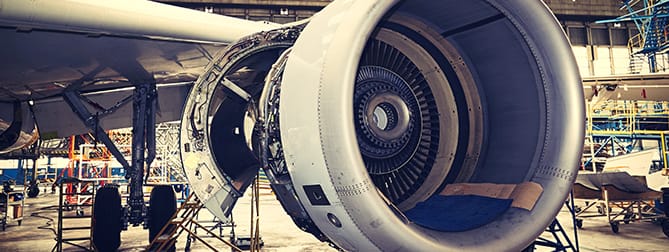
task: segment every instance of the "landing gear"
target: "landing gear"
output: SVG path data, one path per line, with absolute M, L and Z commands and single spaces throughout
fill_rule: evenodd
M 132 96 L 126 97 L 110 108 L 104 108 L 99 105 L 95 106 L 95 111 L 91 112 L 90 100 L 82 95 L 81 89 L 89 83 L 83 79 L 68 86 L 62 91 L 62 97 L 79 119 L 91 132 L 98 142 L 103 143 L 126 172 L 125 177 L 128 181 L 128 192 L 127 205 L 122 208 L 120 202 L 121 200 L 117 186 L 99 188 L 95 202 L 93 218 L 93 245 L 100 251 L 116 251 L 120 244 L 120 231 L 129 225 L 138 226 L 144 222 L 147 215 L 147 211 L 143 192 L 145 167 L 150 167 L 155 158 L 156 148 L 155 126 L 156 122 L 157 94 L 156 83 L 151 74 L 146 73 L 146 77 L 137 77 L 139 66 L 139 62 L 131 60 L 122 64 L 104 64 L 85 75 L 94 76 L 108 68 L 126 77 L 135 86 Z M 122 106 L 132 101 L 132 157 L 130 163 L 108 135 L 100 123 L 100 116 L 115 113 Z
M 93 243 L 97 251 L 103 252 L 112 251 L 116 251 L 120 245 L 121 241 L 121 198 L 117 186 L 108 184 L 100 188 L 97 193 L 94 203 L 92 227 L 93 231 Z
M 169 222 L 176 211 L 176 198 L 172 186 L 168 185 L 160 185 L 154 187 L 151 192 L 148 212 L 149 240 L 149 244 L 168 222 Z M 167 251 L 175 251 L 175 244 L 165 250 Z M 163 232 L 167 234 L 171 232 Z M 175 228 L 171 226 L 168 228 Z

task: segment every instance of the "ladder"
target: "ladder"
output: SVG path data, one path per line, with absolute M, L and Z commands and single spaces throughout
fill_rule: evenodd
M 544 233 L 550 233 L 553 238 L 538 237 L 532 245 L 523 251 L 534 251 L 536 246 L 551 248 L 556 252 L 565 252 L 569 251 L 578 252 L 580 251 L 579 240 L 577 229 L 576 218 L 574 208 L 575 210 L 574 197 L 571 192 L 565 204 L 570 213 L 573 224 L 573 232 L 574 244 L 571 240 L 567 233 L 568 230 L 565 230 L 556 217 L 548 226 L 544 231 Z
M 642 54 L 638 54 L 634 53 L 630 55 L 629 62 L 629 73 L 632 74 L 640 74 L 643 70 L 646 60 L 644 55 Z
M 584 149 L 582 154 L 581 169 L 584 170 L 588 170 L 588 167 L 592 167 L 589 169 L 594 172 L 598 170 L 597 169 L 598 163 L 601 163 L 601 158 L 597 157 L 598 152 L 599 154 L 600 149 L 595 147 L 596 143 L 593 138 L 592 134 L 587 134 L 584 139 Z
M 567 235 L 566 231 L 559 222 L 557 218 L 546 228 L 545 232 L 552 234 L 553 240 L 541 237 L 538 237 L 534 244 L 536 246 L 540 246 L 547 247 L 555 249 L 554 251 L 565 251 L 565 252 L 570 250 L 575 252 L 579 251 L 579 248 L 575 246 L 571 241 Z
M 191 193 L 188 197 L 176 211 L 169 222 L 162 228 L 148 246 L 147 251 L 162 251 L 170 247 L 175 244 L 177 238 L 185 231 L 193 238 L 194 238 L 201 242 L 213 251 L 218 251 L 216 248 L 206 241 L 190 228 L 193 227 L 203 229 L 208 235 L 215 238 L 229 247 L 234 251 L 242 252 L 243 251 L 230 242 L 225 240 L 208 229 L 198 222 L 197 217 L 198 213 L 204 206 L 194 193 Z
M 62 252 L 64 244 L 77 247 L 86 251 L 93 251 L 92 246 L 92 214 L 95 195 L 95 181 L 82 181 L 76 178 L 63 178 L 60 182 L 58 213 L 58 221 L 56 235 L 56 243 L 52 251 Z M 72 188 L 76 184 L 78 188 L 92 188 L 91 192 L 84 190 L 73 190 L 67 191 L 66 188 Z M 73 197 L 78 200 L 73 204 L 67 200 Z M 81 242 L 88 241 L 87 245 L 78 244 L 74 242 Z M 89 200 L 79 200 L 81 196 Z M 71 235 L 65 235 L 66 232 Z

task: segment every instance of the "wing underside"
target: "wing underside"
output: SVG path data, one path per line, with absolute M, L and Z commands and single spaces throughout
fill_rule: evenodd
M 0 1 L 0 107 L 0 121 L 10 125 L 14 120 L 15 102 L 22 103 L 23 114 L 34 114 L 43 138 L 60 137 L 87 132 L 86 128 L 61 97 L 64 91 L 73 90 L 82 95 L 88 110 L 95 114 L 100 114 L 99 123 L 107 129 L 131 126 L 129 101 L 134 85 L 146 83 L 156 84 L 158 88 L 158 105 L 157 122 L 177 120 L 186 95 L 192 83 L 198 77 L 215 53 L 231 41 L 246 34 L 276 26 L 271 24 L 243 20 L 146 1 L 84 2 L 71 0 L 30 2 L 18 1 Z M 33 108 L 29 111 L 27 104 L 32 104 Z

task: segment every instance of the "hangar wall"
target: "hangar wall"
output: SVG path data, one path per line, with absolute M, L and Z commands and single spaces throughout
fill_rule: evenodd
M 580 71 L 583 77 L 612 75 L 620 75 L 634 73 L 649 73 L 648 61 L 643 57 L 631 57 L 628 42 L 630 38 L 638 34 L 637 28 L 631 23 L 596 24 L 595 21 L 616 17 L 627 13 L 620 8 L 619 1 L 601 0 L 543 0 L 553 10 L 573 45 L 573 51 L 577 59 Z M 161 0 L 160 2 L 251 20 L 266 20 L 278 23 L 286 23 L 304 19 L 309 17 L 331 2 L 331 0 Z M 667 58 L 664 54 L 658 57 L 658 65 L 659 71 L 665 71 Z

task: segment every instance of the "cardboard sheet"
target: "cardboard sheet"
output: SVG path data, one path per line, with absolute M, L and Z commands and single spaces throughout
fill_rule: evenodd
M 448 184 L 440 194 L 445 196 L 454 195 L 475 195 L 494 198 L 505 199 L 514 199 L 511 206 L 514 207 L 524 209 L 531 211 L 544 190 L 543 189 L 540 184 L 533 182 L 526 182 L 519 184 L 504 184 L 482 183 L 466 183 Z

